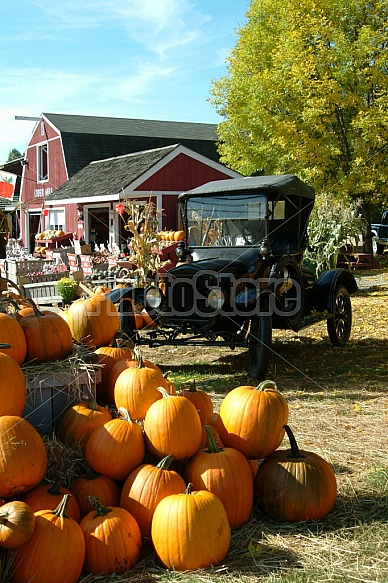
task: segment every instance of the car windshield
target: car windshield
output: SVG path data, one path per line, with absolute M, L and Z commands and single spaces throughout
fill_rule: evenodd
M 247 246 L 259 244 L 266 236 L 267 199 L 264 195 L 252 194 L 245 194 L 229 196 L 224 194 L 220 196 L 211 196 L 191 198 L 187 200 L 187 207 L 188 245 L 193 246 Z

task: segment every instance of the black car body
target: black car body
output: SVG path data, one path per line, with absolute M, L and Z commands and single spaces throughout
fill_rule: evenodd
M 108 295 L 117 305 L 123 330 L 139 345 L 157 346 L 166 345 L 180 345 L 245 347 L 249 350 L 250 376 L 256 380 L 266 377 L 271 350 L 272 329 L 289 329 L 298 331 L 325 318 L 330 339 L 335 346 L 345 345 L 350 336 L 352 317 L 350 294 L 358 290 L 353 274 L 344 269 L 333 269 L 325 272 L 317 279 L 312 272 L 303 266 L 303 253 L 307 246 L 307 224 L 314 202 L 314 190 L 294 175 L 278 175 L 241 178 L 211 182 L 180 195 L 186 240 L 179 243 L 176 251 L 181 262 L 167 272 L 159 274 L 157 280 L 147 288 L 127 288 L 114 290 Z M 135 329 L 134 316 L 123 298 L 130 298 L 133 304 L 145 308 L 157 325 L 139 331 Z
M 373 248 L 373 252 L 379 254 L 383 254 L 385 249 L 388 248 L 388 208 L 382 214 L 381 218 L 380 223 L 376 223 L 371 225 L 372 240 Z

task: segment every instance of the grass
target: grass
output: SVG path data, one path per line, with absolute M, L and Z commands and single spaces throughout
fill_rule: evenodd
M 338 484 L 338 495 L 333 510 L 322 520 L 297 524 L 279 524 L 267 518 L 256 509 L 245 526 L 233 532 L 230 550 L 223 564 L 212 569 L 181 573 L 168 571 L 160 563 L 152 550 L 144 549 L 139 563 L 128 574 L 105 577 L 88 575 L 82 578 L 82 583 L 128 582 L 161 583 L 170 582 L 199 583 L 301 583 L 388 583 L 388 460 L 387 456 L 388 416 L 388 327 L 387 306 L 388 286 L 374 285 L 373 280 L 369 288 L 359 291 L 352 299 L 354 318 L 351 342 L 344 349 L 331 347 L 324 323 L 296 334 L 282 331 L 274 333 L 273 353 L 268 377 L 274 380 L 289 404 L 289 423 L 301 449 L 314 452 L 328 460 L 333 466 Z M 247 353 L 241 349 L 202 349 L 196 353 L 195 348 L 166 347 L 158 349 L 143 349 L 143 356 L 159 364 L 164 371 L 171 370 L 169 378 L 176 383 L 178 389 L 188 386 L 192 379 L 211 394 L 216 411 L 227 392 L 240 384 L 254 384 L 247 374 Z M 369 272 L 372 280 L 388 270 L 384 264 L 382 271 Z M 52 465 L 58 464 L 58 451 L 53 444 Z M 71 453 L 72 463 L 77 463 L 79 452 Z M 67 469 L 61 466 L 61 473 L 66 476 Z M 285 441 L 281 447 L 289 447 Z

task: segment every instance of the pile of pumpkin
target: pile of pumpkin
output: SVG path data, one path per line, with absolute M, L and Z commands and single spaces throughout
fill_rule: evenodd
M 180 241 L 185 239 L 185 232 L 182 230 L 169 230 L 169 231 L 165 229 L 165 230 L 160 231 L 159 236 L 159 237 L 161 241 L 170 242 L 175 242 Z
M 138 562 L 142 547 L 153 548 L 160 560 L 169 570 L 192 570 L 218 564 L 223 561 L 229 550 L 232 529 L 240 528 L 249 520 L 254 504 L 266 515 L 277 521 L 301 521 L 319 519 L 330 511 L 336 499 L 336 480 L 330 463 L 312 452 L 300 451 L 288 424 L 288 404 L 272 381 L 265 381 L 257 387 L 243 386 L 230 390 L 216 413 L 210 395 L 194 385 L 179 392 L 154 363 L 144 360 L 129 347 L 115 344 L 116 317 L 102 298 L 95 301 L 100 311 L 83 315 L 100 325 L 84 323 L 83 340 L 94 346 L 103 370 L 96 400 L 69 406 L 57 430 L 57 438 L 70 446 L 79 445 L 83 451 L 86 471 L 67 486 L 44 484 L 47 456 L 43 440 L 35 428 L 24 419 L 2 397 L 0 416 L 0 496 L 5 500 L 0 512 L 0 545 L 14 553 L 12 583 L 77 582 L 82 572 L 107 574 L 128 571 Z M 17 361 L 11 373 L 0 378 L 1 393 L 15 384 Z M 279 449 L 286 431 L 290 440 L 291 450 Z M 0 375 L 4 375 L 4 358 L 14 359 L 1 353 Z M 74 312 L 68 320 L 75 329 L 76 316 Z M 101 340 L 109 327 L 110 341 Z

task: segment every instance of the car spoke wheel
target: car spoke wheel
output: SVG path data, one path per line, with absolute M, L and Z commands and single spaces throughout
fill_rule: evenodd
M 260 307 L 261 313 L 252 316 L 249 341 L 249 362 L 250 374 L 253 379 L 262 380 L 266 377 L 269 366 L 272 336 L 272 321 L 267 300 L 261 300 Z
M 340 285 L 336 287 L 334 301 L 334 314 L 327 321 L 327 329 L 330 340 L 334 346 L 344 346 L 347 342 L 350 336 L 352 324 L 352 309 L 350 297 L 348 290 L 344 286 Z

